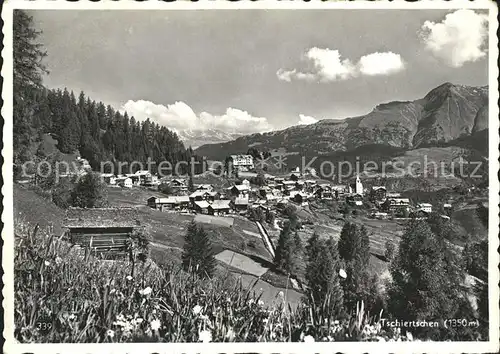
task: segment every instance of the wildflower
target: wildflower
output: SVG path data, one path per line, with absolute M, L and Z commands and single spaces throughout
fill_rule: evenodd
M 255 303 L 255 300 L 254 299 L 250 299 L 248 302 L 249 305 L 251 305 Z
M 152 290 L 150 287 L 146 287 L 145 289 L 141 290 L 139 290 L 139 292 L 141 295 L 146 296 L 150 294 L 151 294 Z
M 137 318 L 133 321 L 138 325 L 141 324 L 143 321 L 143 319 L 141 318 Z
M 263 306 L 264 304 L 265 303 L 261 300 L 259 300 L 258 303 L 259 306 Z
M 132 281 L 133 279 L 133 277 L 129 275 L 125 278 L 129 281 Z
M 153 331 L 157 331 L 160 327 L 161 329 L 161 322 L 158 320 L 156 319 L 150 322 L 150 326 Z
M 62 263 L 62 260 L 58 255 L 55 260 L 55 262 L 58 266 L 59 265 Z
M 45 266 L 50 266 L 50 262 L 48 261 L 46 261 L 44 262 Z
M 113 330 L 109 329 L 108 331 L 107 329 L 106 336 L 112 338 L 113 338 L 115 334 L 115 332 Z
M 203 314 L 201 314 L 200 317 L 202 320 L 207 321 L 209 320 L 208 316 Z
M 379 340 L 377 341 L 382 342 L 386 342 L 385 338 L 380 336 L 376 338 Z
M 407 331 L 406 336 L 409 341 L 413 341 L 413 337 L 411 333 L 412 332 L 408 332 Z
M 226 336 L 226 339 L 230 341 L 234 340 L 235 336 L 235 333 L 233 329 L 231 328 L 229 328 L 227 332 L 225 338 Z
M 71 321 L 74 320 L 76 319 L 76 315 L 72 314 L 67 318 Z
M 199 332 L 199 341 L 204 342 L 202 343 L 207 343 L 212 341 L 212 336 L 211 332 L 207 330 L 202 330 L 204 331 Z
M 116 289 L 111 289 L 110 293 L 111 295 L 115 293 L 116 291 Z
M 195 305 L 197 306 L 194 306 L 192 310 L 193 314 L 198 315 L 202 312 L 203 309 L 202 308 L 200 305 Z
M 279 297 L 284 297 L 284 295 L 283 291 L 280 291 L 278 294 Z
M 310 335 L 306 335 L 304 338 L 304 342 L 309 343 L 315 342 L 315 341 L 314 337 Z
M 343 277 L 341 278 L 345 279 L 347 278 L 347 274 L 345 270 L 344 269 L 340 269 L 339 272 L 340 277 Z

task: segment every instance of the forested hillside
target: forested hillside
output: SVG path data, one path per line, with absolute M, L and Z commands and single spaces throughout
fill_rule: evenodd
M 149 159 L 158 162 L 166 160 L 174 164 L 179 161 L 190 161 L 193 152 L 191 148 L 186 149 L 177 135 L 173 132 L 148 120 L 140 122 L 108 105 L 92 100 L 81 91 L 77 99 L 74 93 L 66 89 L 56 90 L 45 88 L 42 82 L 43 74 L 47 73 L 42 61 L 46 54 L 37 40 L 39 32 L 33 29 L 32 20 L 27 14 L 17 10 L 14 14 L 14 31 L 15 35 L 14 46 L 14 161 L 16 165 L 32 159 L 37 150 L 32 148 L 44 133 L 50 133 L 58 142 L 58 149 L 64 153 L 79 152 L 82 157 L 87 159 L 94 169 L 98 169 L 101 161 L 125 161 L 129 162 L 136 161 L 144 163 Z

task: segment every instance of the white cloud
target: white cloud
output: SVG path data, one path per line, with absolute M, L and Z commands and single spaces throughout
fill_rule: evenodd
M 319 121 L 315 118 L 310 116 L 302 115 L 304 114 L 299 114 L 299 120 L 298 124 L 301 125 L 306 125 L 313 124 Z
M 138 120 L 143 121 L 148 118 L 152 121 L 176 131 L 186 130 L 203 131 L 210 129 L 214 129 L 229 133 L 238 133 L 247 134 L 272 130 L 272 126 L 268 122 L 267 118 L 261 117 L 255 117 L 245 111 L 234 108 L 228 108 L 224 114 L 220 115 L 216 115 L 206 112 L 202 112 L 198 115 L 194 112 L 190 106 L 183 102 L 177 102 L 166 106 L 143 100 L 134 101 L 129 99 L 122 107 L 122 111 L 128 112 L 129 116 L 133 116 Z
M 478 13 L 469 9 L 461 9 L 446 15 L 443 21 L 437 23 L 430 21 L 426 21 L 422 26 L 421 37 L 427 50 L 431 51 L 435 56 L 443 60 L 451 67 L 461 67 L 467 62 L 474 62 L 486 56 L 486 50 L 484 47 L 488 33 L 488 19 L 487 15 Z
M 403 61 L 400 55 L 392 52 L 385 52 L 381 53 L 377 52 L 370 54 L 366 55 L 360 58 L 358 66 L 359 66 L 359 70 L 362 74 L 370 76 L 383 75 L 389 75 L 403 70 L 405 66 Z
M 345 80 L 353 78 L 362 75 L 374 76 L 375 75 L 388 75 L 396 73 L 404 69 L 404 62 L 400 55 L 391 52 L 373 53 L 363 56 L 356 65 L 349 59 L 342 59 L 339 51 L 326 48 L 321 48 L 313 47 L 306 51 L 303 57 L 303 61 L 307 63 L 309 67 L 307 71 L 300 71 L 296 69 L 291 70 L 279 69 L 276 74 L 279 80 L 290 82 L 293 80 L 299 80 L 311 82 L 329 82 Z

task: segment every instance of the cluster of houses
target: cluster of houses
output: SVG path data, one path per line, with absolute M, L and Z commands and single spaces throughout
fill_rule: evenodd
M 151 187 L 159 184 L 159 180 L 158 177 L 147 170 L 139 170 L 132 174 L 118 175 L 111 173 L 102 173 L 101 177 L 107 184 L 119 186 L 125 188 L 131 188 L 134 186 L 140 186 Z
M 224 189 L 216 190 L 211 184 L 203 184 L 196 186 L 194 191 L 188 192 L 187 182 L 183 179 L 173 179 L 168 182 L 173 195 L 164 198 L 150 197 L 147 202 L 150 207 L 161 210 L 191 211 L 204 214 L 221 215 L 232 213 L 244 214 L 251 208 L 260 208 L 267 211 L 277 206 L 281 207 L 291 202 L 301 206 L 307 206 L 311 200 L 338 200 L 342 198 L 356 205 L 362 205 L 363 187 L 358 176 L 354 185 L 336 185 L 329 183 L 323 183 L 316 179 L 308 179 L 303 177 L 311 175 L 293 171 L 284 177 L 277 177 L 270 175 L 266 175 L 266 184 L 259 186 L 253 185 L 245 178 L 240 184 L 236 184 Z

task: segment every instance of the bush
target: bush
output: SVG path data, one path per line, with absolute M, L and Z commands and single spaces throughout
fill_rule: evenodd
M 173 194 L 173 190 L 171 186 L 167 183 L 163 182 L 158 187 L 158 191 L 159 191 L 164 194 L 169 195 Z
M 395 251 L 395 244 L 388 240 L 385 244 L 385 251 L 384 256 L 386 259 L 386 260 L 390 262 L 393 259 Z
M 105 185 L 98 174 L 92 172 L 82 176 L 77 182 L 75 187 L 72 192 L 72 204 L 74 207 L 89 208 L 94 208 L 105 207 L 108 205 L 107 196 L 107 190 Z
M 55 187 L 52 193 L 52 202 L 62 209 L 66 209 L 72 206 L 72 185 L 69 181 L 63 180 Z

